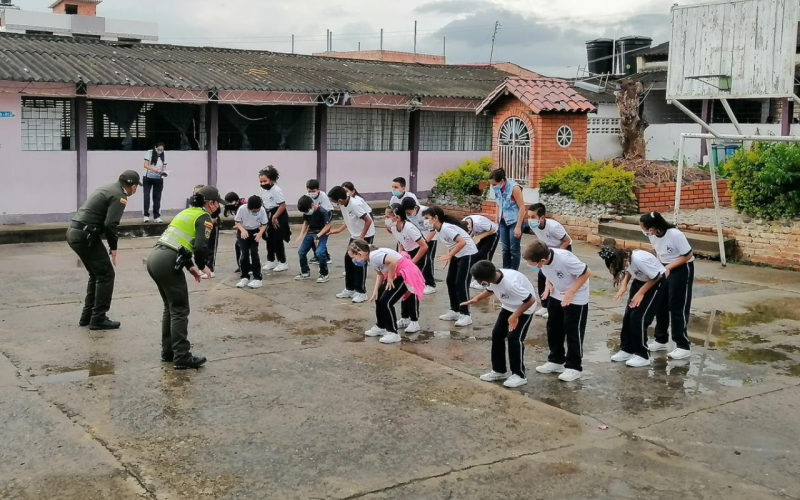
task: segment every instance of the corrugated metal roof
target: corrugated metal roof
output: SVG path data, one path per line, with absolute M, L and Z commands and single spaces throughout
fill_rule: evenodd
M 50 36 L 7 34 L 0 34 L 0 80 L 32 82 L 75 83 L 82 82 L 91 85 L 126 85 L 191 89 L 241 90 L 316 93 L 380 94 L 473 99 L 482 99 L 509 75 L 492 67 L 391 63 L 288 54 L 263 51 L 141 43 L 110 42 Z
M 509 77 L 485 99 L 477 111 L 480 112 L 496 100 L 503 92 L 508 91 L 525 104 L 535 113 L 548 112 L 562 112 L 585 113 L 592 112 L 597 109 L 564 80 L 553 78 L 535 78 Z
M 637 56 L 668 56 L 669 52 L 669 42 L 665 42 L 648 49 L 637 52 Z

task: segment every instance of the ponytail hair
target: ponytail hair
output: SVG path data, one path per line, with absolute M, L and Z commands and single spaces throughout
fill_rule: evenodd
M 663 235 L 665 233 L 670 229 L 675 228 L 675 226 L 671 224 L 658 212 L 650 212 L 642 215 L 640 218 L 640 223 L 647 229 L 656 229 L 658 233 Z
M 360 196 L 360 195 L 352 182 L 348 181 L 341 183 L 341 187 L 345 188 L 353 192 L 353 196 Z
M 377 247 L 368 243 L 364 240 L 359 239 L 355 239 L 349 244 L 347 251 L 355 253 L 361 252 L 365 252 L 369 253 L 370 252 L 377 249 Z
M 202 194 L 198 192 L 199 193 L 194 193 L 190 199 L 190 204 L 192 207 L 199 208 L 204 206 L 205 202 L 205 198 Z
M 408 221 L 408 217 L 405 210 L 404 211 L 403 205 L 399 204 L 394 204 L 386 208 L 391 212 L 394 216 L 399 217 L 404 223 Z
M 436 206 L 432 206 L 423 211 L 422 215 L 427 215 L 432 217 L 436 217 L 441 223 L 448 223 L 456 226 L 466 231 L 466 229 L 461 221 L 450 215 L 444 213 L 441 207 Z
M 504 169 L 502 168 L 497 168 L 491 172 L 489 176 L 489 180 L 492 180 L 496 182 L 502 182 L 507 180 L 506 173 Z
M 603 246 L 598 254 L 604 262 L 606 266 L 613 278 L 613 283 L 615 287 L 619 286 L 626 272 L 625 262 L 630 260 L 632 251 L 616 247 L 616 241 L 612 238 L 608 238 L 603 241 Z

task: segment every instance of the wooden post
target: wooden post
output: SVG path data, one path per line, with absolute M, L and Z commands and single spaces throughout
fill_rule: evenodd
M 327 192 L 327 125 L 327 121 L 328 107 L 322 103 L 315 108 L 316 115 L 315 120 L 315 132 L 314 139 L 317 156 L 316 177 L 320 184 L 320 189 Z
M 219 104 L 217 101 L 217 93 L 214 91 L 209 92 L 209 102 L 207 106 L 207 126 L 208 136 L 207 145 L 208 143 L 207 179 L 208 185 L 216 186 L 218 178 L 218 146 L 219 124 Z
M 409 139 L 410 159 L 409 190 L 416 194 L 418 187 L 419 152 L 420 146 L 420 123 L 421 113 L 418 109 L 410 113 L 409 126 Z
M 88 197 L 88 131 L 86 87 L 85 83 L 78 83 L 76 90 L 77 96 L 74 101 L 75 107 L 76 155 L 77 153 L 77 186 L 76 199 L 77 203 L 76 210 L 81 207 Z
M 713 100 L 706 99 L 702 101 L 701 118 L 705 123 L 710 124 L 712 116 L 712 106 Z M 701 165 L 704 157 L 709 154 L 708 145 L 707 141 L 701 141 L 700 161 Z M 702 128 L 701 133 L 708 133 L 708 129 Z
M 793 114 L 794 102 L 791 98 L 788 98 L 782 102 L 781 125 L 781 136 L 787 136 L 791 135 L 791 123 Z

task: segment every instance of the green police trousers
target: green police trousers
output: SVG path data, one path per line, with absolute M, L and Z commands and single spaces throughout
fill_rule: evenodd
M 147 271 L 156 284 L 164 304 L 164 309 L 162 319 L 162 356 L 172 354 L 176 363 L 183 361 L 191 356 L 188 338 L 188 319 L 190 312 L 188 287 L 183 269 L 175 270 L 175 263 L 178 255 L 176 251 L 159 245 L 152 250 L 147 259 Z
M 83 311 L 80 319 L 85 322 L 99 323 L 106 319 L 106 315 L 110 308 L 114 288 L 115 272 L 107 250 L 99 237 L 90 242 L 87 238 L 89 234 L 79 229 L 71 228 L 67 230 L 67 241 L 70 247 L 79 257 L 89 274 L 89 278 Z

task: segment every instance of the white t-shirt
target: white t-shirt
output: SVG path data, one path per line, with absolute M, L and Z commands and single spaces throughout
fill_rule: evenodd
M 554 289 L 550 295 L 557 300 L 562 301 L 564 297 L 564 293 L 577 281 L 579 277 L 586 273 L 588 266 L 572 253 L 566 250 L 560 249 L 550 249 L 553 254 L 551 263 L 542 267 L 541 269 L 547 279 L 554 285 Z M 579 305 L 584 305 L 589 303 L 589 282 L 587 281 L 575 294 L 572 304 Z
M 532 229 L 532 230 L 537 238 L 551 248 L 559 248 L 566 237 L 569 235 L 561 223 L 553 219 L 546 219 L 545 228 L 541 229 L 537 224 Z
M 467 244 L 457 253 L 455 257 L 460 258 L 466 256 L 477 254 L 477 248 L 473 240 L 465 230 L 458 226 L 444 222 L 441 226 L 438 232 L 439 239 L 451 250 L 457 243 L 456 239 L 460 236 Z
M 428 230 L 425 226 L 425 220 L 422 214 L 429 207 L 418 205 L 418 212 L 414 215 L 408 216 L 408 221 L 413 223 L 420 231 L 426 238 L 432 231 Z M 435 233 L 431 241 L 439 239 Z
M 359 238 L 365 226 L 365 222 L 362 217 L 368 214 L 366 203 L 360 201 L 354 198 L 350 198 L 346 206 L 341 205 L 341 211 L 346 226 L 352 238 Z M 375 236 L 375 224 L 373 222 L 364 237 Z
M 422 239 L 422 233 L 414 224 L 409 221 L 406 221 L 403 226 L 402 230 L 398 230 L 396 226 L 390 227 L 392 234 L 405 251 L 409 252 L 419 248 L 418 240 Z
M 485 233 L 495 231 L 499 226 L 486 217 L 481 215 L 469 215 L 462 220 L 466 221 L 469 218 L 472 222 L 472 236 L 478 236 Z
M 234 220 L 242 225 L 246 230 L 254 230 L 258 229 L 262 226 L 265 226 L 269 224 L 269 220 L 266 211 L 262 206 L 257 215 L 255 215 L 248 209 L 247 204 L 240 206 L 235 216 Z
M 493 292 L 496 297 L 501 301 L 502 308 L 513 313 L 524 303 L 532 297 L 536 297 L 537 295 L 535 288 L 524 274 L 514 270 L 504 269 L 500 269 L 502 277 L 499 283 L 490 283 L 487 289 Z M 535 307 L 531 307 L 523 314 L 528 315 L 533 314 Z
M 328 212 L 332 212 L 334 208 L 327 194 L 323 191 L 319 191 L 316 199 L 309 194 L 306 194 L 317 204 Z
M 398 261 L 403 256 L 394 250 L 387 248 L 378 248 L 378 249 L 371 251 L 369 255 L 369 266 L 373 269 L 383 274 L 387 274 L 389 269 L 389 264 L 386 263 L 386 256 L 391 257 Z
M 260 196 L 261 196 L 264 206 L 267 211 L 275 209 L 280 205 L 286 202 L 282 189 L 274 183 L 272 188 L 268 190 L 261 188 Z
M 648 237 L 651 244 L 655 250 L 661 262 L 665 264 L 669 264 L 676 260 L 680 257 L 688 255 L 692 250 L 692 248 L 684 234 L 676 228 L 672 228 L 667 230 L 663 237 L 649 235 Z M 688 261 L 694 262 L 694 256 Z
M 150 164 L 151 168 L 152 167 L 158 168 L 159 172 L 163 172 L 163 170 L 167 163 L 163 162 L 163 155 L 158 155 L 157 157 L 156 164 Z M 145 171 L 145 176 L 149 178 L 153 178 L 160 179 L 161 175 L 152 172 L 148 170 Z M 151 162 L 152 158 L 153 150 L 149 150 L 145 153 L 144 160 Z
M 368 208 L 368 213 L 372 214 L 373 213 L 372 209 L 364 198 L 359 195 L 355 196 L 351 198 L 363 204 Z
M 396 204 L 402 204 L 402 201 L 406 198 L 410 198 L 412 199 L 419 205 L 417 197 L 412 193 L 407 191 L 400 197 L 398 197 L 393 195 L 390 200 L 390 206 Z
M 666 271 L 665 267 L 661 264 L 657 258 L 650 253 L 642 250 L 633 250 L 627 271 L 634 279 L 645 282 L 654 279 L 660 275 L 664 275 Z

